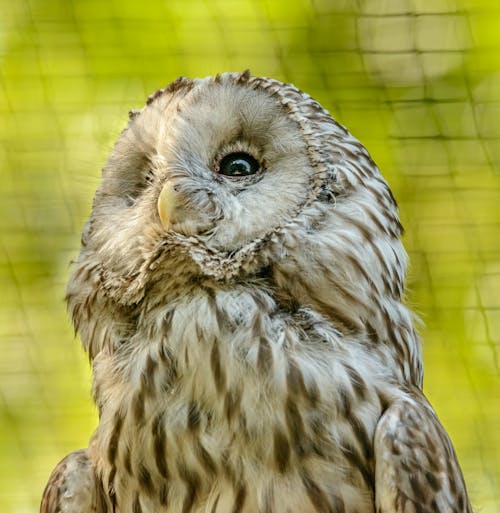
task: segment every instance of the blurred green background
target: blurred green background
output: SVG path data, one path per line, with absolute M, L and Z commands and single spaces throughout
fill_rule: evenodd
M 250 68 L 253 73 L 295 83 L 320 101 L 367 146 L 396 193 L 406 229 L 405 241 L 412 263 L 409 279 L 409 300 L 422 317 L 426 373 L 425 390 L 455 442 L 476 512 L 500 512 L 500 9 L 499 0 L 295 0 L 205 0 L 0 0 L 0 234 L 0 510 L 17 513 L 36 512 L 45 482 L 53 466 L 67 452 L 85 445 L 96 423 L 96 412 L 89 398 L 90 371 L 67 318 L 63 299 L 70 261 L 78 252 L 80 232 L 106 157 L 127 120 L 128 109 L 141 107 L 147 95 L 180 75 L 196 77 L 223 71 Z

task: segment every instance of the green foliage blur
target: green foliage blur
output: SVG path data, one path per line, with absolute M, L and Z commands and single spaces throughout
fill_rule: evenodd
M 495 0 L 140 0 L 0 0 L 0 510 L 16 513 L 35 512 L 51 469 L 68 451 L 85 446 L 98 418 L 90 399 L 90 368 L 67 318 L 63 298 L 71 259 L 77 255 L 82 224 L 89 212 L 102 165 L 126 121 L 129 108 L 141 108 L 147 95 L 181 75 L 199 77 L 222 71 L 250 69 L 255 75 L 264 75 L 295 83 L 322 103 L 365 144 L 390 183 L 399 202 L 412 264 L 408 281 L 408 300 L 422 317 L 426 373 L 425 390 L 454 441 L 476 510 L 485 513 L 500 512 L 500 3 Z

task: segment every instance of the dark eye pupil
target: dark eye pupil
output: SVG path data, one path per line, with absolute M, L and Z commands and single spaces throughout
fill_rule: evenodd
M 255 158 L 248 154 L 243 152 L 237 152 L 226 155 L 221 161 L 219 167 L 219 173 L 228 176 L 246 176 L 254 174 L 259 170 L 259 164 Z

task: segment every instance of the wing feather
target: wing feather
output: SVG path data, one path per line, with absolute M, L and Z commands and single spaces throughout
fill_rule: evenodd
M 92 465 L 88 457 L 86 449 L 81 449 L 66 456 L 54 469 L 44 490 L 39 513 L 106 513 L 106 508 L 102 493 Z
M 468 513 L 472 512 L 461 470 L 454 449 L 448 436 L 428 402 L 421 394 L 417 393 L 414 397 L 396 402 L 389 407 L 381 418 L 376 429 L 374 444 L 375 452 L 375 492 L 377 513 Z

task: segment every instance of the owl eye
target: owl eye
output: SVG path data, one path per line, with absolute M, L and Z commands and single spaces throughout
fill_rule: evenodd
M 250 155 L 244 152 L 234 152 L 236 153 L 231 153 L 222 158 L 220 162 L 218 172 L 223 175 L 235 177 L 246 176 L 256 174 L 260 168 L 258 161 Z

